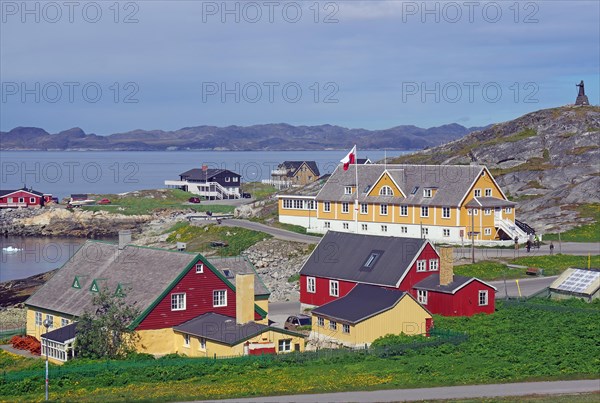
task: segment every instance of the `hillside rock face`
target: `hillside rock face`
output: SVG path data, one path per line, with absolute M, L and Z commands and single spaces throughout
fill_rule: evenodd
M 537 111 L 508 122 L 497 124 L 487 129 L 472 133 L 459 140 L 421 152 L 401 157 L 394 161 L 398 163 L 447 164 L 480 164 L 488 167 L 507 196 L 519 203 L 517 217 L 531 225 L 540 233 L 562 231 L 587 222 L 578 216 L 577 205 L 600 203 L 600 106 L 567 106 Z

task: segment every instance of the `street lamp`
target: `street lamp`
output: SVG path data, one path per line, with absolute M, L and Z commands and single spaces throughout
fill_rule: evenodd
M 43 323 L 43 325 L 46 329 L 45 338 L 45 351 L 46 355 L 45 370 L 45 400 L 48 401 L 49 399 L 49 374 L 48 353 L 48 341 L 47 336 L 48 330 L 50 326 L 50 322 L 49 318 L 46 318 Z

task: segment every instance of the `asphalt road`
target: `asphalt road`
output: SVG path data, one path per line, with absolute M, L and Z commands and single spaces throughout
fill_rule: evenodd
M 415 389 L 400 389 L 363 392 L 348 392 L 324 394 L 277 396 L 242 399 L 211 401 L 214 402 L 269 402 L 288 403 L 357 402 L 391 402 L 454 399 L 503 397 L 512 396 L 570 394 L 600 392 L 600 379 L 586 380 L 543 382 L 458 386 Z
M 546 277 L 539 277 L 519 279 L 518 286 L 516 280 L 506 280 L 506 288 L 504 280 L 492 281 L 488 282 L 492 285 L 497 288 L 496 299 L 504 299 L 507 295 L 510 297 L 517 297 L 521 296 L 526 297 L 530 296 L 549 286 L 558 276 L 550 276 Z M 520 293 L 518 292 L 520 287 Z
M 234 227 L 240 227 L 253 230 L 260 231 L 273 235 L 276 238 L 289 241 L 302 242 L 304 243 L 315 244 L 319 242 L 321 238 L 319 237 L 307 235 L 269 226 L 259 223 L 246 220 L 234 219 L 227 219 L 222 221 L 222 225 Z

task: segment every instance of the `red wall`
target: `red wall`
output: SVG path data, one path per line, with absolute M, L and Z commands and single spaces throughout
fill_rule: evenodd
M 434 248 L 428 243 L 427 243 L 425 247 L 408 272 L 398 288 L 403 291 L 410 291 L 414 285 L 428 277 L 433 273 L 439 273 L 439 268 L 440 264 L 438 255 Z M 416 272 L 417 260 L 423 260 L 423 259 L 427 261 L 426 266 L 426 271 L 420 272 Z M 438 259 L 438 271 L 429 271 L 429 259 Z
M 477 281 L 473 281 L 468 285 L 459 290 L 456 294 L 451 294 L 428 291 L 428 302 L 425 306 L 432 314 L 440 314 L 446 316 L 470 316 L 479 313 L 493 313 L 495 309 L 495 290 Z M 488 290 L 488 306 L 478 306 L 479 299 L 478 294 L 480 290 Z M 411 293 L 416 298 L 417 293 L 414 289 Z
M 300 280 L 300 302 L 306 304 L 320 306 L 346 295 L 353 289 L 356 283 L 348 281 L 338 280 L 339 286 L 339 297 L 333 297 L 329 295 L 329 279 L 325 278 L 316 277 L 316 293 L 308 293 L 306 289 L 307 288 L 306 277 L 308 276 L 301 275 Z
M 137 328 L 137 330 L 159 329 L 172 327 L 178 325 L 205 313 L 213 312 L 228 316 L 235 318 L 236 314 L 236 300 L 235 293 L 215 274 L 207 267 L 204 268 L 204 273 L 200 274 L 195 273 L 195 264 L 186 275 L 173 288 L 146 317 Z M 186 292 L 186 309 L 179 311 L 171 311 L 171 294 Z M 213 290 L 227 290 L 227 307 L 213 307 Z M 261 319 L 259 315 L 255 312 L 255 320 Z
M 8 203 L 8 197 L 13 199 L 13 203 L 18 204 L 20 197 L 24 198 L 23 204 L 30 206 L 37 206 L 42 205 L 42 198 L 39 196 L 23 191 L 16 191 L 14 193 L 0 197 L 0 203 Z M 32 196 L 36 201 L 32 202 L 29 201 Z

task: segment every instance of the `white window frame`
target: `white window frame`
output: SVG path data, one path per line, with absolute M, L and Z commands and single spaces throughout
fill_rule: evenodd
M 226 307 L 227 305 L 227 290 L 213 290 L 213 307 Z
M 478 300 L 479 306 L 487 306 L 489 302 L 488 295 L 488 291 L 486 290 L 479 290 L 478 296 Z M 483 296 L 483 301 L 482 299 Z
M 349 334 L 350 332 L 350 325 L 348 324 L 342 324 L 342 332 L 346 334 Z
M 53 315 L 47 314 L 46 315 L 46 319 L 44 320 L 47 320 L 49 324 L 48 328 L 53 328 L 54 326 L 54 319 Z
M 292 340 L 290 339 L 282 339 L 278 341 L 278 352 L 290 352 L 292 347 Z
M 306 277 L 306 282 L 307 292 L 310 293 L 316 293 L 316 281 L 315 277 Z
M 381 204 L 380 207 L 380 215 L 388 216 L 388 205 L 386 204 Z
M 323 203 L 323 211 L 326 212 L 330 212 L 331 210 L 331 202 L 327 201 Z
M 363 231 L 367 231 L 368 229 L 368 225 L 366 224 L 361 224 L 361 228 Z
M 401 205 L 399 209 L 399 215 L 402 216 L 408 216 L 408 206 L 404 205 Z
M 419 272 L 425 272 L 427 269 L 427 261 L 423 259 L 421 260 L 417 260 L 416 265 L 416 271 Z
M 363 214 L 368 214 L 368 204 L 366 203 L 361 203 L 360 209 L 361 207 L 360 213 Z
M 344 222 L 342 225 L 343 225 L 343 229 L 348 230 L 349 228 L 349 223 Z
M 36 201 L 37 200 L 33 197 L 30 197 L 29 200 L 30 203 L 35 203 Z
M 481 197 L 481 189 L 474 189 L 474 197 Z
M 388 232 L 388 226 L 386 225 L 381 225 L 381 232 Z
M 443 236 L 446 237 L 450 237 L 450 229 L 444 228 L 443 231 Z
M 423 305 L 427 305 L 428 299 L 428 294 L 427 290 L 417 290 L 417 301 Z
M 322 317 L 317 317 L 317 326 L 322 327 L 324 327 L 324 318 Z
M 429 206 L 421 206 L 420 217 L 424 217 L 423 218 L 429 217 Z
M 484 192 L 486 198 L 487 197 L 492 197 L 493 193 L 493 189 L 491 188 L 486 188 Z
M 65 318 L 61 318 L 61 327 L 63 327 L 69 325 L 70 321 L 69 320 Z
M 347 202 L 343 202 L 342 205 L 342 213 L 348 213 L 349 211 L 349 203 Z
M 24 203 L 24 197 L 19 197 L 19 203 Z
M 450 219 L 451 217 L 451 208 L 449 207 L 442 207 L 442 218 L 445 219 Z
M 400 227 L 401 233 L 406 234 L 408 231 L 407 232 L 408 228 L 407 226 L 402 226 Z
M 421 235 L 424 236 L 428 236 L 429 234 L 428 227 L 422 227 L 421 231 Z
M 35 325 L 38 326 L 43 326 L 43 320 L 42 318 L 43 316 L 41 312 L 35 312 Z
M 491 215 L 491 211 L 493 211 L 489 208 L 485 208 L 484 211 L 484 215 Z
M 490 228 L 484 228 L 484 235 L 489 236 L 493 235 L 492 234 L 492 229 Z
M 507 214 L 511 214 L 512 212 L 512 207 L 506 207 L 505 209 L 505 213 Z
M 344 194 L 347 195 L 351 195 L 352 193 L 352 187 L 350 186 L 345 186 L 344 189 Z
M 195 266 L 195 272 L 196 274 L 200 274 L 204 273 L 204 264 L 202 263 L 197 263 Z
M 327 222 L 324 222 L 324 228 L 328 229 L 331 228 L 331 223 L 329 221 L 325 221 Z
M 171 296 L 171 311 L 182 311 L 186 309 L 186 293 L 172 293 Z
M 183 347 L 185 347 L 189 348 L 190 346 L 190 335 L 188 334 L 184 334 L 183 337 Z
M 431 188 L 426 188 L 424 189 L 423 190 L 423 197 L 426 198 L 431 198 L 433 193 Z
M 329 295 L 335 297 L 339 297 L 339 281 L 335 280 L 329 280 Z
M 381 187 L 379 193 L 380 196 L 394 196 L 394 192 L 392 188 L 391 187 L 386 185 Z
M 432 271 L 439 271 L 439 260 L 437 259 L 430 259 L 429 262 L 429 270 Z
M 329 327 L 330 330 L 337 331 L 337 322 L 332 320 L 330 320 Z
M 206 349 L 206 338 L 202 337 L 201 337 L 197 340 L 199 340 L 199 350 L 205 351 Z
M 225 177 L 225 182 L 230 182 L 231 178 L 230 180 L 230 177 Z
M 233 182 L 238 182 L 238 177 L 232 177 Z

